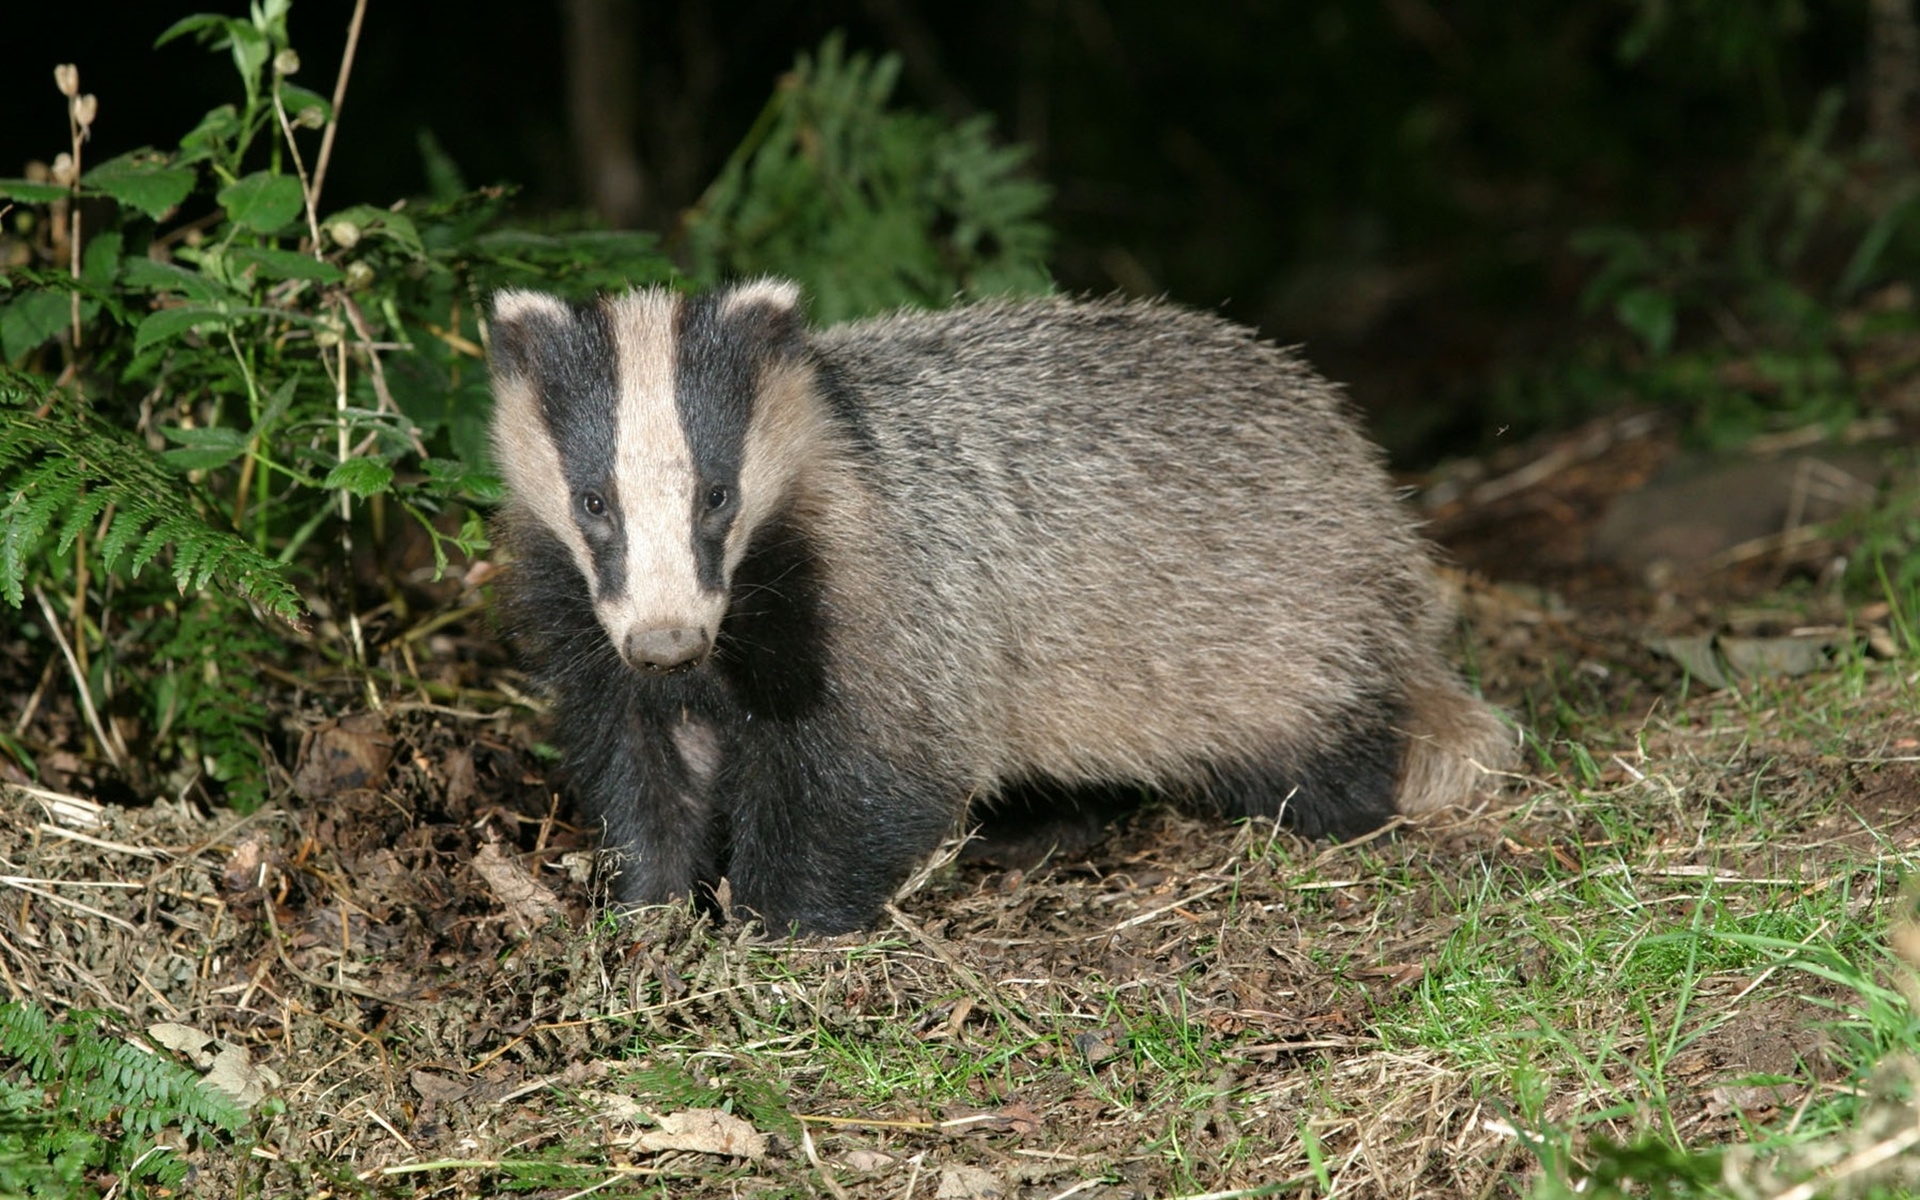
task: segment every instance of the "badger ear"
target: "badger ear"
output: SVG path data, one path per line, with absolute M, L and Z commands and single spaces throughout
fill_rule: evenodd
M 494 373 L 503 376 L 525 376 L 529 374 L 540 345 L 551 340 L 570 319 L 571 313 L 565 302 L 549 294 L 515 289 L 496 293 L 492 302 L 492 314 L 488 324 L 489 357 Z
M 720 312 L 726 322 L 746 333 L 753 344 L 766 348 L 775 359 L 796 358 L 803 352 L 805 341 L 802 289 L 791 280 L 768 277 L 735 285 L 727 290 L 721 299 Z

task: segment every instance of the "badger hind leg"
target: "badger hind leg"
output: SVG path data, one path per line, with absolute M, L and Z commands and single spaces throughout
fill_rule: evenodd
M 1243 760 L 1209 764 L 1203 788 L 1203 805 L 1226 816 L 1278 816 L 1305 837 L 1351 838 L 1372 831 L 1393 818 L 1470 804 L 1494 792 L 1515 758 L 1514 735 L 1492 707 L 1468 693 L 1457 681 L 1436 671 L 1409 683 L 1399 704 L 1381 708 L 1372 719 L 1353 723 L 1315 753 L 1277 752 L 1267 760 Z
M 1141 806 L 1151 793 L 1140 783 L 1070 784 L 1050 778 L 1028 778 L 1004 785 L 991 797 L 974 801 L 967 818 L 977 828 L 960 853 L 960 860 L 1028 870 L 1051 857 L 1071 858 L 1083 855 L 1106 837 L 1115 821 Z
M 1516 735 L 1491 706 L 1473 696 L 1456 680 L 1437 673 L 1409 684 L 1403 726 L 1407 738 L 1399 790 L 1398 811 L 1409 815 L 1470 804 L 1498 790 L 1502 774 L 1511 771 L 1518 760 Z
M 1209 762 L 1200 783 L 1199 807 L 1226 817 L 1268 816 L 1280 818 L 1303 837 L 1349 839 L 1377 828 L 1396 815 L 1395 795 L 1404 738 L 1391 716 L 1378 715 L 1343 732 L 1315 753 L 1278 748 L 1268 757 Z

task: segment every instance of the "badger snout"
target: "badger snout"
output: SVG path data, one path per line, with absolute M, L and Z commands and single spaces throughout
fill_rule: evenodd
M 712 642 L 704 630 L 692 627 L 634 629 L 628 633 L 621 648 L 623 657 L 628 664 L 639 669 L 664 672 L 690 666 L 703 657 L 710 648 Z

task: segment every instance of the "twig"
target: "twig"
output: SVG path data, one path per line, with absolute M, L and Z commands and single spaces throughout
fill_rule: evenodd
M 44 696 L 46 690 L 52 679 L 56 660 L 49 657 L 34 689 L 14 725 L 13 733 L 16 738 L 21 736 L 32 721 Z
M 323 134 L 314 172 L 311 193 L 316 204 L 321 193 L 329 165 L 340 114 L 367 6 L 367 0 L 357 0 L 350 23 L 343 55 L 331 101 L 331 110 Z
M 79 74 L 75 64 L 63 64 L 55 69 L 56 86 L 67 99 L 70 140 L 70 198 L 68 202 L 69 228 L 68 232 L 70 276 L 77 284 L 82 277 L 81 218 L 80 198 L 83 143 L 88 139 L 90 126 L 97 111 L 96 96 L 79 93 Z M 82 332 L 80 291 L 76 286 L 70 297 L 72 344 L 77 359 Z
M 372 380 L 381 411 L 400 417 L 404 416 L 388 386 L 380 356 L 372 340 L 369 328 L 356 302 L 349 296 L 343 294 L 340 298 L 342 308 L 360 341 L 372 373 Z M 427 451 L 416 427 L 409 421 L 406 433 L 416 452 L 424 459 L 427 455 Z
M 281 95 L 281 76 L 277 60 L 271 101 L 300 182 L 313 254 L 316 260 L 325 261 L 317 220 L 317 193 L 308 176 Z
M 280 963 L 295 977 L 309 986 L 325 991 L 336 991 L 355 996 L 388 1006 L 412 1009 L 419 1007 L 415 1002 L 381 994 L 342 979 L 330 981 L 305 971 L 293 962 L 285 947 L 284 939 L 274 914 L 273 905 L 267 904 L 263 909 L 275 951 Z
M 11 877 L 0 877 L 0 884 L 40 897 L 51 902 L 106 921 L 119 926 L 132 933 L 140 934 L 139 928 L 123 918 L 85 904 L 62 897 L 50 891 L 32 886 L 22 880 Z
M 833 1176 L 819 1158 L 808 1128 L 802 1123 L 801 1128 L 803 1150 L 809 1162 L 814 1168 L 830 1193 L 838 1200 L 850 1200 L 848 1193 Z
M 941 942 L 915 924 L 896 905 L 888 904 L 885 910 L 895 924 L 934 955 L 980 996 L 1004 1020 L 1020 1034 L 1036 1043 L 1045 1042 L 1042 1037 L 1004 1002 L 997 988 L 956 958 Z
M 36 584 L 34 594 L 49 627 L 68 663 L 81 703 L 85 718 L 111 764 L 117 769 L 123 768 L 122 758 L 113 741 L 109 740 L 97 713 L 85 676 L 63 629 L 42 589 Z
M 1236 882 L 1229 880 L 1217 883 L 1175 901 L 1127 919 L 1107 929 L 1090 936 L 1089 940 L 1099 937 L 1109 937 L 1122 931 L 1151 921 L 1164 914 L 1187 906 L 1205 897 L 1220 891 Z
M 873 1128 L 930 1132 L 939 1130 L 942 1124 L 938 1122 L 806 1114 L 796 1114 L 796 1119 L 804 1123 L 853 1128 Z

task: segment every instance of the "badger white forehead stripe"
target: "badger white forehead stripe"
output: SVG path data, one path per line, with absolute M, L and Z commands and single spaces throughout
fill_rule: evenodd
M 799 284 L 784 279 L 765 277 L 740 284 L 728 290 L 720 306 L 720 313 L 723 318 L 730 318 L 743 308 L 758 305 L 769 305 L 782 310 L 792 310 L 798 307 L 800 300 Z
M 676 331 L 681 298 L 666 289 L 647 289 L 607 300 L 616 361 L 617 411 L 614 462 L 617 499 L 627 552 L 625 593 L 600 605 L 600 617 L 610 631 L 699 626 L 711 634 L 719 623 L 713 602 L 699 586 L 692 527 L 694 498 L 698 482 L 676 395 L 679 354 Z
M 557 321 L 566 321 L 570 315 L 566 304 L 558 298 L 549 294 L 511 288 L 494 294 L 492 306 L 492 320 L 506 322 L 523 319 L 529 315 L 538 314 Z

